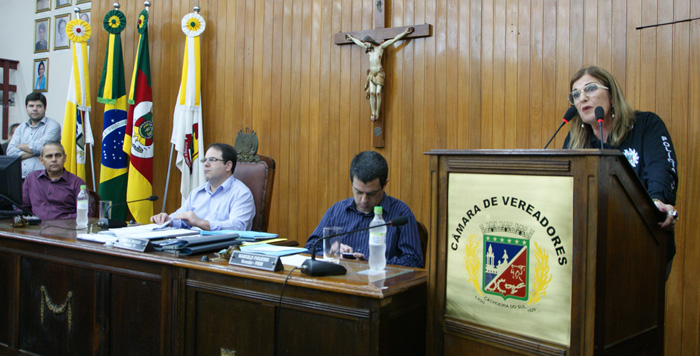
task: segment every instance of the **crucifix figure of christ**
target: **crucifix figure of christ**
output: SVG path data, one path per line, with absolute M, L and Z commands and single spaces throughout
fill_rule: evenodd
M 385 72 L 381 62 L 383 58 L 385 48 L 402 39 L 425 37 L 430 36 L 430 25 L 426 24 L 391 28 L 384 28 L 384 22 L 385 14 L 383 0 L 373 0 L 377 2 L 373 8 L 374 29 L 353 32 L 337 33 L 334 37 L 334 43 L 338 45 L 355 44 L 364 48 L 369 58 L 369 68 L 367 72 L 367 81 L 365 86 L 366 96 L 369 100 L 371 112 L 370 118 L 373 123 L 373 147 L 384 147 L 384 125 L 380 115 L 381 109 Z
M 381 107 L 381 93 L 384 83 L 385 73 L 381 62 L 384 50 L 386 48 L 407 35 L 413 32 L 413 27 L 408 27 L 405 31 L 393 38 L 385 41 L 380 44 L 375 41 L 371 36 L 365 36 L 362 41 L 354 37 L 350 34 L 346 34 L 346 38 L 352 41 L 365 49 L 365 53 L 368 53 L 370 67 L 367 72 L 367 79 L 364 89 L 366 93 L 366 99 L 368 99 L 370 104 L 371 114 L 370 118 L 372 122 L 376 121 L 379 117 L 379 111 Z

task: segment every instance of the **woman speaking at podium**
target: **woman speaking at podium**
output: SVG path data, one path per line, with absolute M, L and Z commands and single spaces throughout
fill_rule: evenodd
M 634 110 L 625 98 L 618 82 L 610 73 L 600 67 L 592 66 L 583 68 L 576 72 L 570 80 L 570 92 L 568 96 L 569 103 L 577 108 L 577 114 L 571 121 L 571 128 L 564 144 L 564 149 L 595 148 L 618 149 L 623 153 L 644 185 L 659 210 L 667 214 L 665 220 L 659 223 L 663 229 L 673 232 L 679 215 L 675 209 L 678 180 L 676 155 L 670 135 L 661 118 L 654 113 Z M 667 279 L 670 272 L 673 258 L 676 248 L 672 232 L 667 247 Z

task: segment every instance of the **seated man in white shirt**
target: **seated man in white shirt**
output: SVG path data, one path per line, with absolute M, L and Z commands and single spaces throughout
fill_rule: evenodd
M 187 228 L 196 227 L 202 230 L 250 230 L 255 213 L 255 206 L 252 193 L 244 183 L 234 178 L 233 174 L 237 160 L 237 154 L 234 148 L 228 144 L 214 143 L 209 146 L 203 159 L 206 183 L 193 190 L 180 208 L 172 214 L 162 213 L 152 216 L 150 220 L 158 225 L 171 221 L 172 226 L 178 228 Z

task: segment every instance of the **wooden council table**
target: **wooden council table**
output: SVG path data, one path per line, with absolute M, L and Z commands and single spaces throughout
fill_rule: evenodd
M 41 226 L 12 228 L 7 220 L 0 220 L 0 354 L 30 353 L 48 355 L 264 355 L 425 355 L 426 271 L 422 269 L 388 266 L 384 280 L 357 273 L 368 268 L 365 262 L 342 262 L 348 269 L 348 275 L 333 277 L 311 277 L 294 270 L 284 287 L 281 303 L 280 296 L 285 278 L 292 268 L 285 265 L 285 271 L 271 272 L 228 265 L 227 261 L 214 261 L 215 254 L 208 254 L 211 262 L 200 262 L 202 255 L 185 257 L 159 252 L 143 253 L 77 240 L 75 231 L 64 229 L 75 227 L 72 220 L 42 222 Z

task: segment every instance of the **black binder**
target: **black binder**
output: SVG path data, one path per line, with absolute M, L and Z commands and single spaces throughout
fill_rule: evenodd
M 239 245 L 243 242 L 239 238 L 239 234 L 235 233 L 227 233 L 229 234 L 209 235 L 205 235 L 185 236 L 181 238 L 170 239 L 152 242 L 154 249 L 158 251 L 173 253 L 180 255 L 190 255 L 204 252 L 213 251 L 226 248 L 232 245 Z

